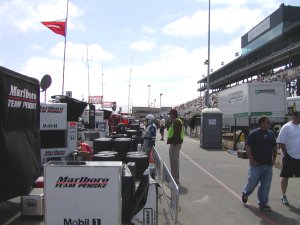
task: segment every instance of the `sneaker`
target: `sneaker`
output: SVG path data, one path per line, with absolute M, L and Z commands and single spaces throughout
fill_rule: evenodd
M 288 206 L 289 204 L 289 202 L 286 195 L 282 195 L 281 198 L 282 205 L 283 204 Z
M 271 211 L 271 207 L 266 203 L 264 204 L 259 204 L 259 209 L 265 211 Z
M 242 201 L 244 204 L 247 203 L 248 199 L 248 196 L 244 193 L 242 193 Z

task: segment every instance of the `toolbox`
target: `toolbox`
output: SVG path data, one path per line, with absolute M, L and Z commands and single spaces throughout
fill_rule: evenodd
M 27 195 L 25 195 L 21 197 L 21 213 L 22 217 L 44 217 L 44 193 L 43 188 L 35 188 Z

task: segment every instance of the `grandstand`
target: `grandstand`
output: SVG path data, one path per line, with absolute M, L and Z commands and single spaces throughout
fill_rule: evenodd
M 213 107 L 217 106 L 217 95 L 218 91 L 246 82 L 250 82 L 254 80 L 263 82 L 282 81 L 286 82 L 287 86 L 288 96 L 296 96 L 300 95 L 300 7 L 281 5 L 278 9 L 241 37 L 241 55 L 237 58 L 209 75 L 210 101 L 210 106 Z M 205 107 L 205 95 L 192 100 L 176 107 L 182 117 L 186 117 L 200 111 Z M 207 76 L 198 81 L 200 86 L 198 90 L 200 93 L 206 91 L 207 87 Z

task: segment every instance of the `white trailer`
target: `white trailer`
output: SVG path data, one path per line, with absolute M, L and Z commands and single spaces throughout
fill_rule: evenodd
M 283 82 L 254 82 L 250 83 L 245 83 L 223 90 L 218 93 L 218 108 L 222 111 L 223 115 L 223 129 L 230 129 L 233 127 L 248 127 L 253 124 L 257 123 L 257 118 L 262 115 L 268 115 L 274 123 L 280 123 L 284 122 L 285 117 L 287 113 L 286 95 L 286 84 Z

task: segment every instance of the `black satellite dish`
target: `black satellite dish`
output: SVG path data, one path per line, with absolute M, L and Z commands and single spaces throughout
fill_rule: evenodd
M 46 91 L 47 88 L 49 88 L 52 82 L 51 76 L 47 74 L 45 75 L 44 75 L 40 83 L 40 88 L 43 90 L 41 91 Z

